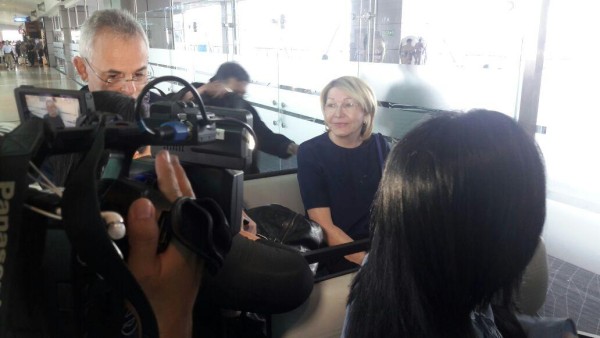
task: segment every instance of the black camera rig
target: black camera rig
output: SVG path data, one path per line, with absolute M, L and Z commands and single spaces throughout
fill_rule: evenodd
M 162 247 L 172 236 L 204 259 L 209 270 L 214 272 L 221 266 L 231 244 L 231 236 L 240 229 L 243 174 L 240 170 L 249 165 L 252 150 L 248 143 L 253 134 L 250 113 L 237 112 L 227 115 L 242 116 L 241 121 L 213 114 L 205 107 L 195 88 L 180 78 L 169 76 L 150 81 L 136 101 L 114 93 L 93 93 L 94 103 L 89 93 L 22 87 L 15 90 L 23 123 L 0 140 L 0 337 L 86 336 L 91 337 L 125 334 L 130 328 L 123 324 L 130 317 L 138 318 L 134 330 L 142 337 L 158 337 L 158 330 L 152 310 L 141 289 L 125 265 L 123 258 L 127 253 L 122 217 L 133 200 L 142 197 L 150 198 L 158 207 L 169 211 L 160 220 Z M 148 145 L 152 147 L 169 147 L 179 153 L 198 199 L 180 199 L 172 207 L 157 190 L 152 160 L 131 161 L 136 149 Z M 150 89 L 162 81 L 177 81 L 192 92 L 199 105 L 178 101 L 161 100 L 144 104 Z M 57 127 L 39 115 L 49 97 L 55 105 L 66 107 L 68 99 L 79 104 L 75 126 Z M 47 158 L 58 155 L 70 157 L 64 191 L 45 180 L 43 165 Z M 52 191 L 32 187 L 35 181 Z M 112 104 L 121 111 L 105 111 Z

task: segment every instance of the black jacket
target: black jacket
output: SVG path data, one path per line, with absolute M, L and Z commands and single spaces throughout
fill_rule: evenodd
M 206 106 L 214 106 L 227 108 L 244 109 L 250 112 L 253 118 L 253 128 L 257 136 L 257 149 L 266 153 L 285 159 L 291 156 L 287 151 L 289 144 L 294 142 L 282 134 L 275 133 L 269 129 L 261 119 L 254 107 L 247 101 L 235 93 L 229 93 L 221 98 L 215 98 L 205 95 L 201 96 Z M 193 86 L 197 88 L 203 85 L 203 83 L 193 83 Z

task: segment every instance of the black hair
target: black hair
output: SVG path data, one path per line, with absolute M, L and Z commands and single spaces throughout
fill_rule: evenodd
M 538 243 L 545 217 L 545 174 L 541 155 L 534 141 L 510 117 L 497 112 L 477 110 L 464 114 L 450 114 L 431 119 L 408 133 L 390 153 L 372 211 L 371 235 L 372 243 L 368 260 L 353 282 L 349 298 L 350 310 L 346 337 L 474 337 L 470 316 L 473 311 L 484 310 L 498 294 L 505 308 L 510 308 L 511 296 Z M 521 328 L 517 328 L 511 337 L 525 336 Z
M 210 80 L 211 82 L 216 81 L 223 81 L 228 79 L 233 78 L 239 81 L 250 82 L 250 78 L 248 73 L 246 71 L 242 66 L 235 62 L 228 62 L 221 64 L 216 73 Z

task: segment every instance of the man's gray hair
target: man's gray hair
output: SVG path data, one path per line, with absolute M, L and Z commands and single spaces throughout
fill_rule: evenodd
M 84 23 L 81 28 L 79 47 L 80 56 L 88 58 L 92 55 L 92 47 L 98 34 L 102 32 L 108 32 L 126 38 L 134 38 L 138 36 L 143 39 L 147 47 L 150 46 L 147 37 L 141 25 L 128 11 L 118 9 L 96 10 Z

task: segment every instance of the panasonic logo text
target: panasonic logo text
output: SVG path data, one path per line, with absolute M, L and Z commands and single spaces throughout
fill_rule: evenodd
M 14 195 L 15 182 L 0 182 L 0 292 L 2 289 L 5 263 L 7 254 L 6 249 L 8 242 L 9 218 L 10 202 Z M 2 301 L 0 298 L 0 307 L 2 307 Z

